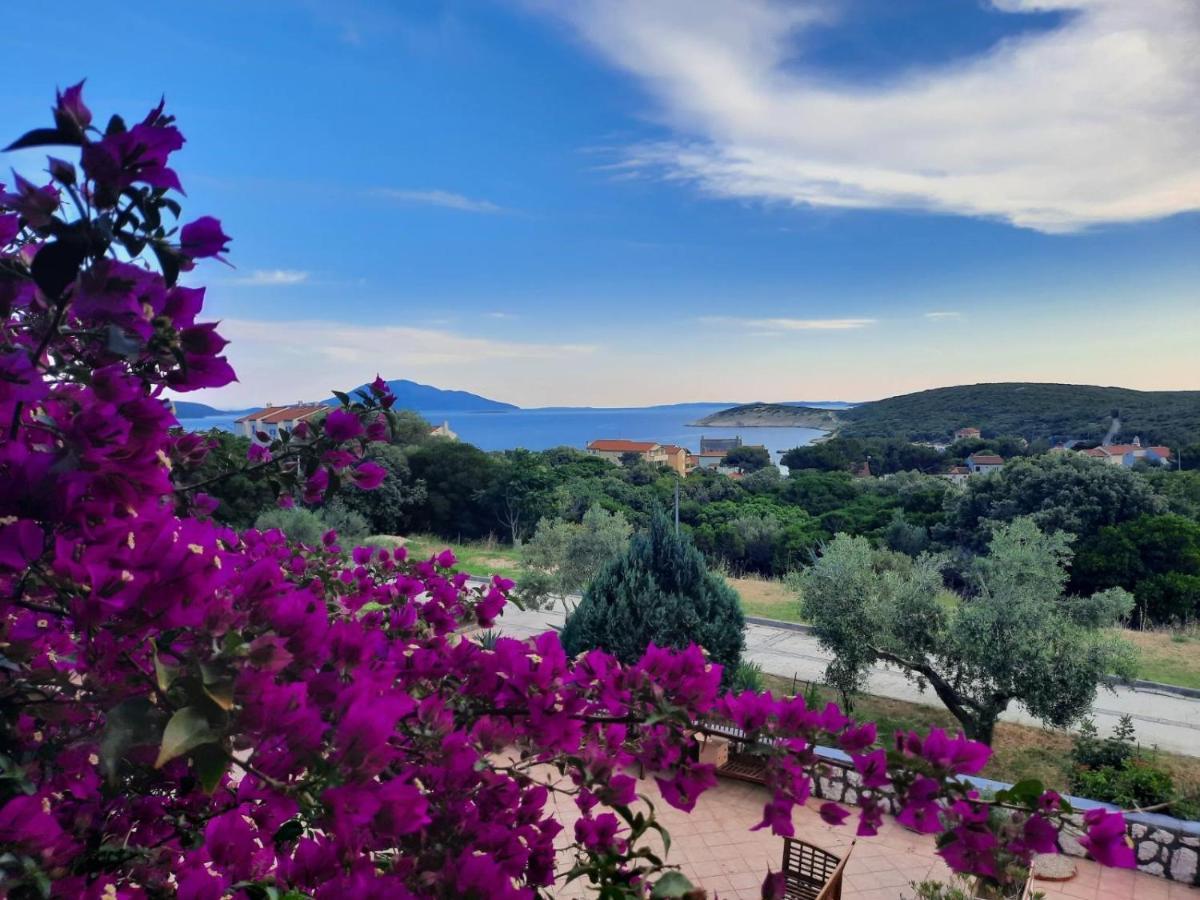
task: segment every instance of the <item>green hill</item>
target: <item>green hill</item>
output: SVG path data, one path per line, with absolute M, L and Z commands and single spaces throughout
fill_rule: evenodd
M 1139 435 L 1143 441 L 1176 447 L 1200 442 L 1200 391 L 1140 391 L 1116 387 L 1020 382 L 968 385 L 940 388 L 864 403 L 846 410 L 830 411 L 778 404 L 755 404 L 752 411 L 761 424 L 794 424 L 828 428 L 842 435 L 907 438 L 913 440 L 948 440 L 956 429 L 971 426 L 981 428 L 985 436 L 1016 435 L 1030 439 L 1070 438 L 1099 442 L 1108 431 L 1115 410 L 1122 421 L 1117 439 L 1127 440 Z M 713 424 L 742 417 L 751 410 L 743 407 L 719 412 L 698 424 Z M 830 424 L 817 425 L 818 418 Z

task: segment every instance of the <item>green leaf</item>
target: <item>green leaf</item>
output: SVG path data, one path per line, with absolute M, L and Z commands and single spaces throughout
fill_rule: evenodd
M 338 391 L 332 391 L 333 395 L 337 398 L 342 405 L 347 407 L 351 405 L 350 397 L 346 393 Z
M 179 667 L 166 664 L 160 658 L 157 647 L 152 644 L 154 646 L 153 657 L 153 661 L 155 673 L 156 683 L 160 691 L 164 692 L 168 691 L 181 672 Z
M 200 709 L 192 705 L 181 709 L 174 713 L 163 732 L 159 753 L 154 764 L 155 768 L 160 768 L 171 760 L 186 753 L 199 746 L 217 740 L 219 736 L 211 727 L 208 719 Z
M 27 132 L 4 149 L 4 152 L 40 146 L 67 145 L 79 146 L 83 144 L 83 135 L 73 135 L 55 128 L 39 128 Z
M 100 754 L 102 769 L 110 783 L 115 779 L 120 761 L 130 748 L 154 743 L 158 737 L 161 726 L 161 711 L 146 698 L 132 698 L 119 704 L 107 712 L 103 734 L 100 743 Z
M 1041 796 L 1045 789 L 1041 781 L 1034 779 L 1026 779 L 997 794 L 998 798 L 1003 793 L 1005 801 L 1023 805 L 1032 805 Z
M 278 845 L 292 842 L 299 838 L 304 832 L 304 826 L 298 819 L 292 819 L 285 822 L 278 828 L 273 837 L 273 842 Z
M 669 857 L 671 845 L 671 838 L 668 830 L 660 823 L 656 821 L 651 821 L 648 826 L 659 832 L 664 846 L 664 857 Z
M 662 898 L 683 898 L 696 889 L 680 871 L 672 871 L 664 874 L 656 883 L 650 895 L 653 900 L 662 900 Z
M 229 765 L 228 757 L 220 746 L 215 743 L 209 743 L 196 747 L 191 754 L 191 760 L 197 777 L 206 793 L 211 795 L 219 785 Z

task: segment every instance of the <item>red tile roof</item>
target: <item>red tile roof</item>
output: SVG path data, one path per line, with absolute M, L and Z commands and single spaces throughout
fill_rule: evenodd
M 287 421 L 303 420 L 319 413 L 329 411 L 330 407 L 323 404 L 299 404 L 290 406 L 269 406 L 235 420 L 236 424 L 252 420 L 261 424 L 277 424 Z
M 967 475 L 971 472 L 966 466 L 954 466 L 946 473 L 949 475 Z
M 1169 459 L 1172 455 L 1172 451 L 1169 447 L 1161 446 L 1153 446 L 1145 448 L 1151 450 L 1161 457 Z
M 979 465 L 1003 465 L 1004 461 L 1003 457 L 993 454 L 973 454 L 967 459 Z
M 686 453 L 690 452 L 681 446 L 667 444 L 669 445 L 661 445 L 662 449 L 669 455 L 675 455 L 679 453 Z
M 622 439 L 599 439 L 588 442 L 587 449 L 602 452 L 615 452 L 622 453 L 626 452 L 643 453 L 649 452 L 661 446 L 654 442 L 626 440 Z
M 1098 447 L 1096 448 L 1091 448 L 1080 451 L 1085 455 L 1098 458 L 1104 458 L 1108 456 L 1104 449 Z

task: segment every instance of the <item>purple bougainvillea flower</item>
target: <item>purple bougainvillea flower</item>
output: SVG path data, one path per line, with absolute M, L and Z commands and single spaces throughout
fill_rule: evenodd
M 604 852 L 619 846 L 617 838 L 619 827 L 619 821 L 616 816 L 611 813 L 604 813 L 594 818 L 584 817 L 577 820 L 575 826 L 575 834 L 576 840 L 590 850 Z
M 49 395 L 49 387 L 35 367 L 28 353 L 18 349 L 0 353 L 0 403 L 25 402 L 37 402 Z
M 338 409 L 330 413 L 325 420 L 324 426 L 326 436 L 331 440 L 338 443 L 344 442 L 358 437 L 363 434 L 363 427 L 359 418 L 352 413 L 345 410 Z
M 774 835 L 791 838 L 794 834 L 794 827 L 792 821 L 792 815 L 794 804 L 789 797 L 774 797 L 764 805 L 763 819 L 750 830 L 759 830 L 769 827 Z
M 821 818 L 827 823 L 834 826 L 841 825 L 849 815 L 849 812 L 838 805 L 830 802 L 826 802 L 821 805 L 818 811 Z
M 54 112 L 56 123 L 63 130 L 75 130 L 81 133 L 92 123 L 92 113 L 83 101 L 82 92 L 85 81 L 80 82 L 62 91 L 57 91 Z
M 372 490 L 380 486 L 386 478 L 387 470 L 383 467 L 373 462 L 367 461 L 358 465 L 354 471 L 353 480 L 357 487 L 366 490 Z
M 1127 836 L 1124 818 L 1120 812 L 1109 812 L 1099 807 L 1088 811 L 1083 815 L 1087 833 L 1078 841 L 1095 860 L 1106 866 L 1122 868 L 1135 868 L 1136 858 Z
M 223 231 L 219 220 L 211 216 L 204 216 L 182 227 L 180 234 L 180 249 L 187 256 L 194 259 L 212 257 L 218 257 L 229 250 L 227 246 L 230 239 Z
M 786 873 L 781 872 L 769 872 L 762 884 L 761 889 L 761 896 L 762 900 L 784 900 L 786 895 L 787 885 Z
M 889 783 L 886 753 L 881 747 L 868 754 L 862 755 L 856 755 L 852 757 L 856 770 L 860 774 L 862 787 L 869 788 L 883 787 Z
M 456 564 L 457 559 L 454 553 L 450 549 L 445 549 L 435 556 L 434 560 L 438 566 L 444 569 L 452 568 Z
M 0 193 L 0 208 L 10 209 L 18 213 L 34 228 L 42 228 L 50 225 L 60 205 L 60 196 L 58 190 L 51 185 L 38 187 L 14 171 L 14 192 Z
M 11 215 L 0 215 L 0 247 L 4 247 L 10 244 L 16 237 L 20 231 L 20 223 L 19 216 L 10 214 Z
M 22 519 L 0 526 L 0 570 L 24 571 L 35 560 L 42 555 L 45 537 L 43 530 L 36 522 L 26 519 Z

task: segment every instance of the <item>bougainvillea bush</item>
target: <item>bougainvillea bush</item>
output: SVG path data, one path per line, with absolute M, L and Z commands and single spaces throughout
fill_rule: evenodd
M 906 825 L 940 835 L 941 853 L 955 869 L 1002 881 L 1034 851 L 1052 850 L 1064 808 L 1055 795 L 1028 786 L 1005 796 L 1002 816 L 951 778 L 983 767 L 987 748 L 940 733 L 903 735 L 878 748 L 874 727 L 768 694 L 719 695 L 720 672 L 698 648 L 656 649 L 628 666 L 597 650 L 568 660 L 553 633 L 525 642 L 501 638 L 485 646 L 460 635 L 465 625 L 491 626 L 506 601 L 507 580 L 472 588 L 448 552 L 417 562 L 399 551 L 341 548 L 332 533 L 316 546 L 290 546 L 279 531 L 233 531 L 207 518 L 213 505 L 197 472 L 208 440 L 179 432 L 163 392 L 218 387 L 234 379 L 214 323 L 201 320 L 204 290 L 180 282 L 200 260 L 223 257 L 229 241 L 217 219 L 182 217 L 182 187 L 169 159 L 185 140 L 161 104 L 140 121 L 95 121 L 77 85 L 58 94 L 51 126 L 28 132 L 13 147 L 53 147 L 46 180 L 16 177 L 0 196 L 0 892 L 8 897 L 135 898 L 534 897 L 559 881 L 578 878 L 606 896 L 681 896 L 692 888 L 645 840 L 660 825 L 637 797 L 636 771 L 654 779 L 665 802 L 686 810 L 715 780 L 712 767 L 696 763 L 695 733 L 717 718 L 765 736 L 771 787 L 761 826 L 789 835 L 793 807 L 809 796 L 818 741 L 850 752 L 864 784 L 857 833 L 873 834 L 883 812 L 874 791 L 895 789 Z M 377 486 L 384 473 L 363 457 L 368 443 L 389 436 L 391 398 L 380 381 L 323 418 L 256 448 L 241 466 L 271 480 L 283 503 L 319 504 L 342 485 Z M 1132 865 L 1120 815 L 1095 813 L 1083 841 L 1105 863 Z M 584 814 L 570 834 L 551 815 L 550 792 L 565 792 Z M 819 814 L 838 823 L 849 813 L 826 802 Z M 774 897 L 780 880 L 770 875 L 763 892 Z

